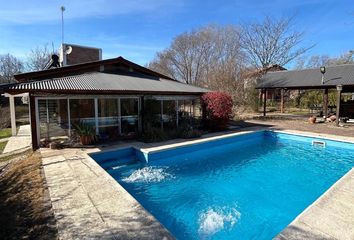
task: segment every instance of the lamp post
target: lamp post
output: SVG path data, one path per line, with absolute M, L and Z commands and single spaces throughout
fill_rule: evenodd
M 343 88 L 343 86 L 342 85 L 338 85 L 336 86 L 337 92 L 337 101 L 336 106 L 337 104 L 336 109 L 336 125 L 339 126 L 339 118 L 340 108 L 341 96 L 341 92 Z
M 324 75 L 326 71 L 326 70 L 325 66 L 321 66 L 323 67 L 320 67 L 320 71 L 322 75 L 322 77 L 321 82 L 323 86 L 324 83 Z
M 323 94 L 323 116 L 326 120 L 326 118 L 328 114 L 328 90 L 329 89 L 325 88 Z M 326 71 L 326 70 L 325 66 L 321 66 L 323 67 L 320 67 L 320 71 L 322 75 L 321 82 L 323 86 L 324 84 L 324 75 Z

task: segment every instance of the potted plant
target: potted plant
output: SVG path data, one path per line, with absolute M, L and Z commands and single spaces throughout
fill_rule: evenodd
M 77 133 L 80 137 L 80 141 L 82 145 L 88 145 L 94 142 L 95 138 L 95 128 L 90 125 L 80 122 L 79 124 L 75 124 L 74 126 L 77 132 Z
M 314 116 L 312 116 L 308 119 L 309 123 L 313 124 L 316 123 L 316 117 Z

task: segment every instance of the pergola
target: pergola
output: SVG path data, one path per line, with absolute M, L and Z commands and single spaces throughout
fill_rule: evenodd
M 335 66 L 301 70 L 285 71 L 269 72 L 264 75 L 259 83 L 256 87 L 257 89 L 261 89 L 263 94 L 263 116 L 266 116 L 266 111 L 267 91 L 271 89 L 280 89 L 281 93 L 281 100 L 280 107 L 282 113 L 284 110 L 284 90 L 303 90 L 316 89 L 323 90 L 323 113 L 326 117 L 328 113 L 328 89 L 337 89 L 336 112 L 336 124 L 339 125 L 339 121 L 341 105 L 341 93 L 354 93 L 354 64 L 347 64 Z

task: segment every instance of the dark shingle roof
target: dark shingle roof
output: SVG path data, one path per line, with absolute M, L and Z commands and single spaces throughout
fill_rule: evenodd
M 354 64 L 348 64 L 344 65 L 326 67 L 326 72 L 324 76 L 324 83 L 322 86 L 321 81 L 322 75 L 319 68 L 314 69 L 310 69 L 290 71 L 286 71 L 270 72 L 266 73 L 257 86 L 257 88 L 312 88 L 319 87 L 323 88 L 325 86 L 329 87 L 333 87 L 340 84 L 344 86 L 347 85 L 354 85 Z
M 56 91 L 60 92 L 71 91 L 80 91 L 87 92 L 92 91 L 131 92 L 158 92 L 165 93 L 163 92 L 190 93 L 203 93 L 209 90 L 202 88 L 182 83 L 177 81 L 159 78 L 154 78 L 140 74 L 128 74 L 130 75 L 96 72 L 95 72 L 78 75 L 42 80 L 18 84 L 9 88 L 9 90 L 18 91 Z

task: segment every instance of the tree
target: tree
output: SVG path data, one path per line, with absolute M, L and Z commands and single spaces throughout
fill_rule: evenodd
M 215 71 L 219 72 L 223 71 L 229 73 L 234 76 L 235 74 L 231 74 L 232 69 L 234 73 L 236 68 L 241 64 L 243 58 L 243 54 L 240 48 L 239 40 L 240 36 L 238 27 L 232 26 L 228 26 L 222 27 L 214 25 L 203 27 L 193 31 L 184 33 L 176 37 L 168 48 L 158 53 L 153 61 L 147 67 L 165 74 L 188 84 L 193 84 L 203 86 L 211 84 L 210 79 L 215 77 Z M 225 68 L 228 68 L 227 72 Z
M 13 75 L 22 72 L 24 68 L 23 62 L 14 56 L 10 54 L 3 54 L 5 55 L 0 55 L 0 83 L 11 83 L 15 81 Z
M 337 57 L 332 57 L 332 58 L 327 55 L 315 55 L 308 57 L 303 57 L 299 59 L 298 60 L 295 68 L 298 69 L 314 68 L 318 68 L 322 66 L 335 66 L 343 64 L 354 64 L 354 50 L 350 50 L 342 54 Z
M 26 65 L 29 71 L 39 71 L 44 69 L 51 58 L 51 53 L 49 49 L 47 44 L 44 45 L 44 46 L 31 49 L 30 53 L 29 53 Z
M 278 20 L 268 16 L 260 23 L 246 24 L 242 26 L 241 45 L 247 54 L 249 60 L 252 65 L 258 68 L 265 68 L 273 64 L 277 64 L 283 66 L 300 56 L 314 46 L 306 47 L 298 47 L 302 40 L 304 32 L 292 31 L 292 22 L 293 18 L 282 18 Z

